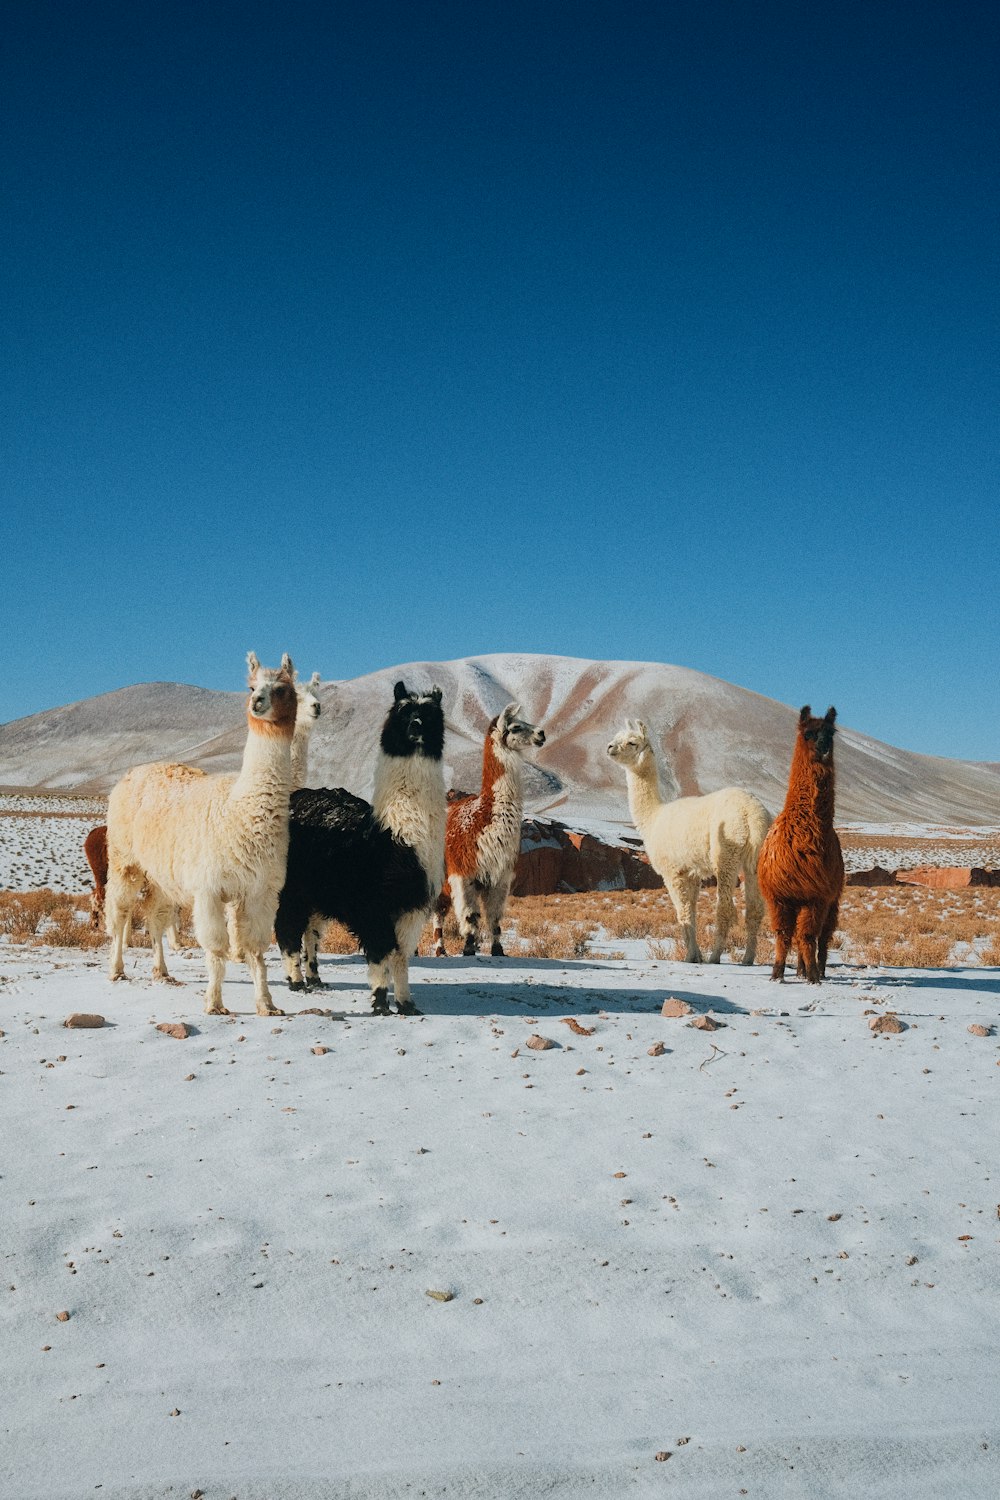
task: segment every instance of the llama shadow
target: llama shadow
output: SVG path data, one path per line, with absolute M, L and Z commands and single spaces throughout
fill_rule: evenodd
M 1000 995 L 1000 978 L 990 978 L 938 977 L 928 974 L 911 977 L 884 976 L 879 978 L 877 982 L 891 988 L 929 988 L 993 994 Z
M 663 990 L 608 989 L 549 986 L 543 982 L 511 988 L 501 983 L 477 984 L 472 977 L 468 982 L 450 983 L 419 982 L 413 986 L 412 997 L 419 1010 L 427 1016 L 504 1016 L 520 1018 L 535 1015 L 595 1015 L 604 1010 L 608 1015 L 659 1015 L 665 995 Z M 297 1007 L 301 1004 L 329 1008 L 327 997 L 349 993 L 362 999 L 361 1005 L 349 1012 L 352 1019 L 368 1016 L 367 985 L 363 970 L 357 978 L 330 978 L 330 965 L 323 966 L 325 989 L 276 997 L 276 1002 Z M 670 996 L 690 1004 L 693 1015 L 711 1012 L 718 1016 L 749 1015 L 748 1009 L 724 997 L 670 989 Z M 434 960 L 416 963 L 426 974 L 435 973 Z M 549 968 L 555 973 L 572 966 L 550 960 Z M 584 963 L 572 967 L 588 968 Z

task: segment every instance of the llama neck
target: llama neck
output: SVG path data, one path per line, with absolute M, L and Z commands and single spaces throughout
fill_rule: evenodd
M 291 788 L 291 757 L 292 735 L 290 729 L 261 722 L 248 717 L 248 733 L 241 768 L 230 792 L 231 799 L 261 798 L 287 804 Z
M 834 818 L 835 798 L 835 780 L 833 764 L 823 765 L 813 760 L 800 737 L 797 742 L 791 766 L 785 810 L 794 813 L 798 819 L 809 818 L 824 826 L 832 826 Z
M 488 735 L 484 743 L 481 799 L 484 806 L 491 810 L 494 803 L 502 803 L 506 811 L 520 818 L 523 808 L 523 763 L 520 756 L 509 752 L 498 752 L 492 737 Z
M 291 789 L 296 790 L 306 785 L 308 770 L 309 743 L 314 721 L 311 717 L 304 714 L 296 719 L 295 731 L 291 744 Z
M 660 793 L 658 772 L 654 756 L 648 750 L 634 766 L 627 768 L 627 786 L 630 811 L 635 826 L 641 832 L 664 803 Z
M 372 803 L 373 811 L 379 822 L 397 838 L 414 849 L 425 871 L 434 899 L 444 881 L 444 845 L 447 808 L 442 760 L 419 755 L 403 757 L 388 755 L 380 751 L 376 764 Z

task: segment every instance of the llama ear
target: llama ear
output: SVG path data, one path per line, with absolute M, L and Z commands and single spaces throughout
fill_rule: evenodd
M 825 722 L 832 725 L 836 719 L 836 708 L 830 705 L 825 716 Z
M 308 686 L 310 690 L 315 690 L 320 685 L 321 679 L 318 671 L 313 673 L 309 681 Z
M 435 685 L 431 687 L 430 695 L 433 700 L 439 704 L 441 703 L 443 695 L 442 690 L 439 686 Z
M 260 669 L 260 663 L 255 653 L 251 650 L 247 655 L 246 659 L 249 678 L 252 683 L 255 676 Z
M 396 682 L 394 689 L 394 701 L 399 702 L 411 696 L 402 680 Z
M 297 675 L 290 655 L 287 652 L 282 654 L 281 665 L 281 670 L 285 671 L 293 681 Z
M 645 722 L 641 720 L 636 720 L 636 726 L 637 730 L 642 733 L 647 740 L 649 739 L 649 732 Z
M 506 705 L 499 716 L 499 723 L 505 727 L 516 717 L 517 705 L 512 702 Z
M 804 725 L 811 717 L 811 706 L 807 704 L 800 709 L 799 720 L 800 725 Z

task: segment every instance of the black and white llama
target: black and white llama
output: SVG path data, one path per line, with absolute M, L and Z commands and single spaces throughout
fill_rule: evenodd
M 383 725 L 371 804 L 342 788 L 301 789 L 292 794 L 287 874 L 274 926 L 290 989 L 322 987 L 315 953 L 325 920 L 337 919 L 355 935 L 367 959 L 373 1012 L 388 1015 L 388 990 L 391 982 L 399 1014 L 415 1013 L 409 990 L 408 963 L 443 883 L 446 806 L 443 769 L 444 718 L 439 687 L 423 694 L 409 692 L 401 680 L 395 684 L 394 700 Z M 305 978 L 300 954 L 305 943 Z

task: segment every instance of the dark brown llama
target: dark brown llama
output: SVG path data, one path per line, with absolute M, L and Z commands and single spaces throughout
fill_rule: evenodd
M 839 902 L 844 883 L 844 866 L 840 842 L 833 825 L 835 788 L 833 756 L 836 710 L 831 706 L 823 719 L 813 718 L 808 704 L 800 712 L 785 804 L 764 840 L 758 863 L 758 878 L 777 946 L 771 978 L 782 982 L 788 950 L 794 934 L 798 953 L 797 972 L 809 983 L 819 983 L 824 977 L 830 939 L 837 926 Z

